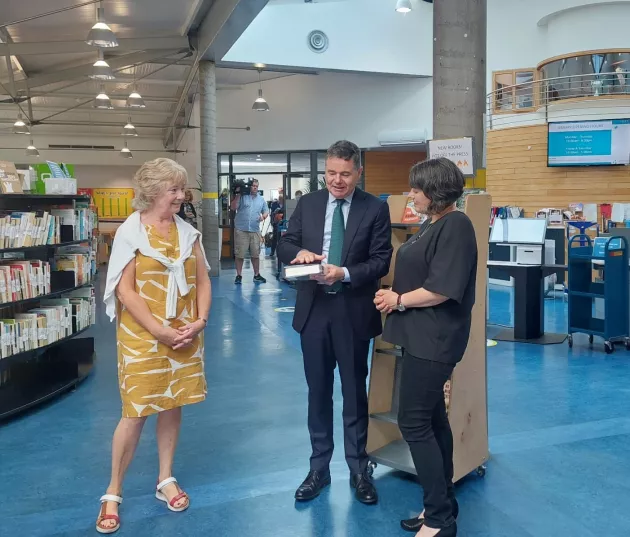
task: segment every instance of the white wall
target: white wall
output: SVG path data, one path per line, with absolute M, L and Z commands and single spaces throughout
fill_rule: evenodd
M 108 136 L 88 135 L 74 136 L 63 133 L 39 134 L 35 128 L 33 134 L 34 143 L 40 153 L 40 157 L 25 157 L 25 149 L 31 137 L 26 135 L 0 134 L 0 159 L 14 162 L 18 164 L 33 164 L 48 161 L 76 164 L 112 166 L 128 166 L 131 162 L 118 154 L 124 143 L 124 136 Z M 128 146 L 132 149 L 134 165 L 159 157 L 168 157 L 172 158 L 172 154 L 166 153 L 162 150 L 162 143 L 160 139 L 139 137 L 128 139 Z M 80 150 L 47 150 L 48 144 L 57 145 L 91 145 L 114 146 L 116 150 L 110 151 Z
M 270 112 L 254 112 L 251 107 L 257 94 L 257 86 L 252 85 L 238 91 L 223 91 L 218 94 L 218 123 L 252 127 L 250 131 L 238 130 L 219 130 L 218 135 L 218 152 L 247 151 L 269 151 L 325 149 L 334 141 L 345 138 L 351 140 L 361 147 L 378 147 L 378 132 L 385 130 L 425 129 L 430 138 L 432 130 L 432 79 L 336 73 L 324 73 L 316 76 L 298 75 L 272 80 L 263 84 L 264 94 L 271 108 Z
M 618 47 L 629 48 L 630 2 L 603 5 L 591 5 L 566 11 L 550 18 L 547 25 L 547 40 L 546 51 L 547 57 L 551 57 L 577 51 L 595 50 Z
M 598 49 L 615 48 L 628 48 L 628 26 L 630 22 L 630 1 L 584 0 L 529 0 L 525 2 L 518 0 L 488 0 L 488 41 L 487 45 L 488 83 L 489 92 L 492 88 L 492 72 L 509 69 L 535 67 L 541 62 L 554 56 L 574 52 Z
M 411 13 L 405 15 L 395 12 L 396 0 L 352 0 L 326 1 L 307 4 L 302 0 L 275 2 L 271 0 L 222 59 L 227 62 L 260 63 L 273 65 L 362 72 L 393 73 L 423 76 L 430 76 L 432 72 L 432 5 L 420 0 L 412 0 L 414 8 Z M 307 35 L 314 30 L 322 30 L 330 39 L 329 50 L 320 54 L 312 52 L 307 45 Z
M 140 164 L 139 162 L 137 165 L 117 166 L 112 165 L 108 166 L 104 165 L 75 165 L 75 175 L 77 179 L 77 184 L 79 188 L 128 188 L 132 186 L 131 181 Z

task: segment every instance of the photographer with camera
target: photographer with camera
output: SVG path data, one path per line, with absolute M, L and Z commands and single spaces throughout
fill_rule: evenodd
M 262 239 L 260 231 L 260 224 L 268 217 L 268 207 L 263 197 L 259 195 L 258 190 L 259 182 L 253 178 L 246 183 L 242 180 L 234 181 L 232 192 L 233 198 L 230 206 L 231 210 L 236 211 L 236 215 L 234 219 L 235 233 L 235 251 L 237 276 L 234 283 L 240 285 L 242 281 L 242 270 L 245 256 L 249 250 L 254 272 L 254 283 L 266 283 L 266 279 L 260 275 L 260 254 Z

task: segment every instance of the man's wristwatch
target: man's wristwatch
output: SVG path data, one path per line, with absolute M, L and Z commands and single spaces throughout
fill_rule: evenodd
M 397 303 L 396 308 L 399 312 L 403 312 L 406 311 L 406 307 L 402 303 L 402 295 L 399 294 L 397 299 Z

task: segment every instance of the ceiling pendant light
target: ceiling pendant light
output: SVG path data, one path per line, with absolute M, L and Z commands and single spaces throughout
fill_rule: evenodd
M 94 103 L 94 107 L 98 109 L 113 109 L 110 98 L 108 96 L 105 92 L 104 86 L 101 86 L 100 93 L 96 97 Z
M 97 9 L 97 21 L 90 31 L 86 39 L 86 43 L 92 46 L 107 48 L 118 47 L 118 42 L 114 33 L 105 21 L 104 14 L 104 10 L 102 6 L 102 2 L 99 2 L 99 6 Z
M 258 69 L 259 84 L 258 97 L 251 108 L 255 111 L 263 112 L 270 111 L 270 108 L 267 102 L 263 96 L 262 86 L 261 81 L 261 69 Z
M 127 106 L 130 108 L 145 108 L 145 104 L 141 96 L 135 88 L 134 89 L 127 99 Z
M 120 154 L 123 158 L 133 158 L 133 156 L 131 151 L 128 147 L 127 145 L 127 141 L 125 141 L 124 145 L 125 146 L 121 149 Z
M 404 14 L 408 13 L 413 10 L 412 9 L 411 0 L 398 0 L 396 6 L 396 11 L 400 13 L 404 13 Z
M 130 136 L 137 137 L 138 135 L 137 131 L 135 127 L 132 123 L 131 121 L 131 117 L 129 117 L 128 122 L 123 128 L 122 136 Z
M 30 130 L 29 127 L 24 121 L 21 113 L 18 113 L 18 117 L 16 121 L 13 126 L 13 133 L 18 134 L 30 134 Z
M 32 138 L 30 141 L 30 145 L 26 148 L 25 154 L 28 156 L 39 157 L 40 155 L 39 151 L 37 149 L 34 145 Z
M 90 78 L 100 80 L 112 80 L 116 78 L 110 66 L 104 59 L 103 51 L 99 49 L 98 54 L 98 60 L 94 63 L 93 68 L 93 72 L 89 76 Z

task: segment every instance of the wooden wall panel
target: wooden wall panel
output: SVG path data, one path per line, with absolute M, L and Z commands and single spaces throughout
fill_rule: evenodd
M 489 131 L 487 137 L 486 187 L 494 206 L 510 205 L 523 207 L 529 217 L 538 210 L 545 207 L 567 208 L 570 203 L 597 203 L 630 202 L 630 167 L 585 167 L 547 168 L 547 125 L 541 125 Z
M 366 151 L 365 156 L 365 190 L 377 196 L 381 194 L 391 194 L 393 195 L 402 194 L 409 191 L 409 172 L 412 166 L 418 162 L 426 159 L 426 153 L 419 151 Z

